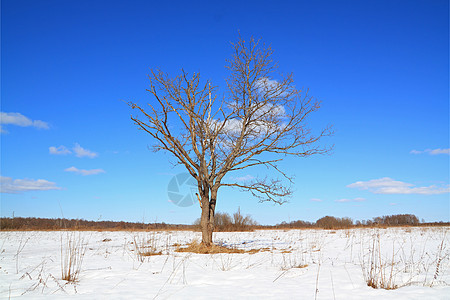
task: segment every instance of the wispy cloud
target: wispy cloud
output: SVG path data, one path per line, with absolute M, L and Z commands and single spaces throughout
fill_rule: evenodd
M 51 146 L 50 148 L 49 146 L 49 152 L 50 154 L 59 155 L 65 155 L 73 153 L 68 149 L 64 146 L 62 145 L 58 147 Z
M 364 198 L 357 198 L 351 199 L 343 198 L 345 199 L 339 199 L 334 201 L 340 203 L 355 202 L 362 202 L 367 200 Z
M 40 120 L 32 120 L 25 116 L 19 113 L 12 113 L 0 112 L 0 132 L 3 133 L 7 133 L 7 130 L 4 129 L 2 125 L 14 125 L 24 127 L 29 127 L 31 126 L 40 129 L 49 129 L 49 125 L 45 122 Z
M 337 199 L 339 200 L 335 200 L 335 202 L 343 203 L 352 201 L 349 199 Z
M 98 156 L 98 153 L 96 153 L 81 147 L 77 142 L 73 148 L 73 152 L 74 151 L 76 156 L 79 157 L 85 157 L 94 158 Z
M 255 179 L 255 177 L 251 175 L 244 175 L 246 176 L 236 177 L 231 177 L 232 180 L 239 182 L 251 181 L 251 180 Z
M 310 201 L 315 202 L 323 202 L 323 200 L 317 198 L 313 198 L 311 199 L 310 200 Z
M 426 153 L 430 155 L 440 155 L 438 154 L 450 155 L 450 148 L 444 149 L 436 148 L 438 149 L 427 149 L 422 151 L 416 150 L 411 150 L 410 153 L 413 154 L 421 154 Z
M 9 177 L 0 176 L 0 188 L 2 193 L 18 193 L 30 191 L 37 191 L 56 190 L 60 190 L 61 188 L 55 185 L 57 184 L 43 179 L 32 180 L 34 179 L 13 179 Z
M 411 149 L 410 154 L 420 154 L 424 153 L 424 151 L 412 150 Z
M 75 153 L 75 156 L 80 157 L 85 157 L 94 158 L 98 156 L 98 153 L 89 150 L 82 147 L 77 143 L 75 143 L 74 148 L 73 146 L 72 151 L 70 150 L 66 147 L 62 145 L 58 147 L 53 146 L 49 147 L 49 153 L 55 155 L 65 155 Z
M 366 181 L 360 181 L 347 185 L 347 187 L 352 188 L 356 188 L 362 190 L 367 190 L 373 193 L 378 194 L 415 194 L 428 195 L 448 193 L 450 192 L 450 186 L 444 186 L 439 187 L 434 185 L 430 186 L 422 187 L 417 187 L 412 184 L 394 180 L 388 177 Z
M 66 169 L 63 171 L 70 172 L 71 172 L 85 176 L 90 175 L 94 175 L 102 173 L 104 173 L 106 172 L 102 169 L 93 169 L 89 170 L 79 169 L 73 166 L 71 167 Z

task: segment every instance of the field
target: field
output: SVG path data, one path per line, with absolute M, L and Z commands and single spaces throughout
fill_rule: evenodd
M 187 231 L 134 232 L 124 231 L 109 232 L 87 231 L 0 231 L 0 298 L 5 299 L 23 298 L 42 299 L 62 299 L 68 297 L 79 299 L 367 299 L 450 299 L 450 227 L 407 227 L 402 228 L 378 228 L 335 230 L 262 230 L 251 232 L 222 232 L 214 234 L 215 243 L 232 249 L 228 253 L 202 254 L 176 251 L 201 238 L 200 233 Z M 239 249 L 246 252 L 237 253 Z

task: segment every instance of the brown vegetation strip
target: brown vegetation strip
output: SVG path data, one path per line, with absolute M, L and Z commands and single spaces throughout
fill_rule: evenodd
M 213 244 L 212 246 L 208 247 L 201 243 L 195 240 L 187 245 L 187 247 L 182 247 L 177 245 L 175 252 L 185 252 L 201 254 L 208 254 L 231 253 L 237 253 L 244 254 L 242 253 L 254 254 L 260 252 L 272 251 L 270 248 L 253 249 L 247 250 L 232 248 Z
M 241 249 L 231 248 L 226 247 L 212 244 L 209 248 L 203 244 L 198 242 L 199 241 L 193 241 L 186 247 L 177 247 L 176 252 L 186 252 L 202 254 L 207 254 L 228 253 L 245 253 L 246 251 Z
M 201 243 L 200 244 L 196 239 L 184 247 L 178 244 L 173 245 L 177 247 L 174 252 L 185 252 L 201 254 L 207 254 L 230 253 L 244 253 L 253 254 L 261 252 L 269 252 L 276 249 L 272 249 L 267 247 L 263 248 L 246 250 L 234 248 L 227 247 L 213 244 L 212 246 L 208 247 Z

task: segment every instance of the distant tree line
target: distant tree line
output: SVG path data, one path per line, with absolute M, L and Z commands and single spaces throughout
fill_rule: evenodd
M 415 215 L 407 214 L 402 214 L 398 215 L 395 215 L 378 217 L 374 218 L 374 221 L 379 224 L 388 225 L 416 225 L 420 223 L 419 219 Z
M 60 218 L 56 219 L 40 218 L 30 218 L 16 217 L 14 218 L 0 218 L 0 230 L 65 230 L 63 229 L 72 230 L 156 230 L 178 230 L 185 229 L 190 230 L 193 226 L 189 225 L 171 224 L 167 224 L 163 222 L 159 223 L 138 223 L 119 221 L 120 222 L 112 221 L 89 221 L 82 219 L 68 219 Z
M 418 217 L 412 214 L 400 214 L 396 215 L 377 217 L 367 220 L 358 220 L 354 222 L 350 217 L 339 218 L 330 216 L 326 216 L 319 219 L 314 223 L 299 220 L 287 223 L 283 222 L 274 226 L 277 228 L 311 228 L 334 229 L 339 229 L 355 227 L 392 226 L 446 226 L 450 225 L 450 222 L 441 222 L 425 223 L 424 221 L 420 222 Z
M 259 225 L 251 216 L 242 214 L 239 208 L 235 213 L 231 215 L 227 213 L 217 212 L 215 216 L 215 223 L 216 231 L 249 231 L 259 229 L 299 229 L 310 228 L 333 229 L 342 229 L 356 227 L 372 227 L 379 226 L 383 227 L 396 226 L 449 226 L 450 222 L 438 222 L 430 223 L 420 222 L 417 216 L 410 214 L 404 214 L 376 217 L 370 220 L 358 220 L 355 222 L 349 217 L 340 218 L 329 216 L 322 217 L 315 222 L 311 222 L 299 220 L 288 222 L 283 222 L 274 226 L 264 225 Z M 130 231 L 145 230 L 200 230 L 200 219 L 197 219 L 193 225 L 157 223 L 150 223 L 106 221 L 89 221 L 81 219 L 68 219 L 60 218 L 56 219 L 40 218 L 30 218 L 17 217 L 13 218 L 0 218 L 0 230 L 126 230 Z

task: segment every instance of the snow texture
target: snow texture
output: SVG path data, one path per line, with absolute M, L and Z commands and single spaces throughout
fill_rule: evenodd
M 449 227 L 430 228 L 406 228 L 331 230 L 265 230 L 250 232 L 214 233 L 215 243 L 244 250 L 259 249 L 256 253 L 199 254 L 175 252 L 175 248 L 202 238 L 199 232 L 182 231 L 138 232 L 91 232 L 45 231 L 31 232 L 0 232 L 0 299 L 13 299 L 17 297 L 35 299 L 64 299 L 68 297 L 76 299 L 366 299 L 450 299 Z M 77 257 L 82 259 L 77 280 L 73 283 L 62 280 L 62 261 L 67 260 L 69 242 Z M 394 289 L 372 288 L 366 284 L 370 278 Z M 153 251 L 162 255 L 144 256 L 138 254 Z

